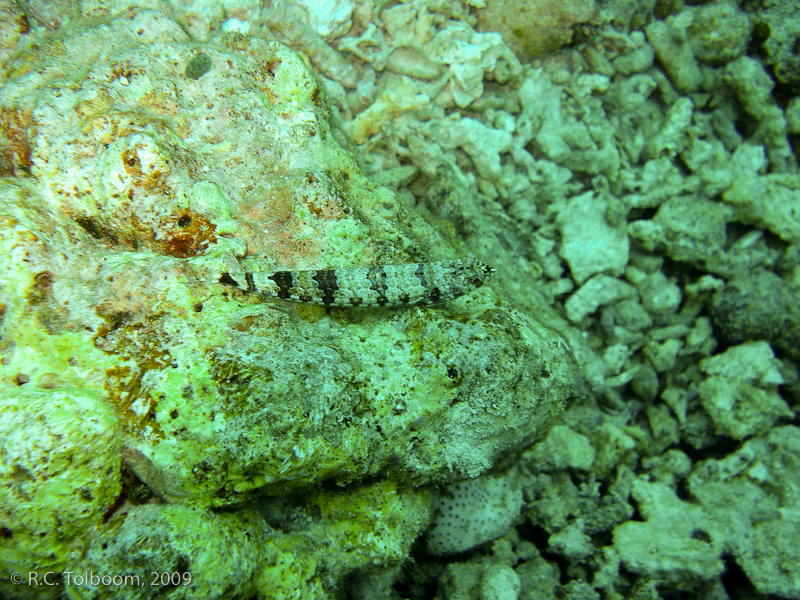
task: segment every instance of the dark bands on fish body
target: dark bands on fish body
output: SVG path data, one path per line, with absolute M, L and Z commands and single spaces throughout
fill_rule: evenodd
M 270 274 L 258 273 L 222 274 L 217 278 L 220 283 L 237 287 L 247 292 L 328 306 L 353 307 L 430 305 L 453 299 L 481 287 L 494 273 L 494 269 L 475 259 L 460 260 L 367 267 L 339 268 L 310 271 L 281 271 Z
M 236 287 L 240 287 L 240 284 L 231 277 L 229 273 L 222 273 L 218 279 L 218 282 L 227 285 Z
M 322 301 L 325 305 L 332 305 L 335 301 L 335 295 L 339 288 L 335 269 L 317 271 L 312 278 L 316 282 L 318 290 L 322 293 L 321 297 Z
M 247 291 L 253 293 L 257 292 L 258 291 L 255 286 L 252 273 L 245 273 L 245 278 L 247 286 Z
M 417 267 L 414 272 L 414 277 L 419 279 L 421 287 L 427 290 L 431 285 L 429 279 L 427 275 L 426 269 L 422 268 L 422 264 L 417 264 Z
M 274 282 L 278 289 L 277 297 L 284 299 L 287 299 L 291 297 L 290 291 L 293 284 L 293 277 L 291 272 L 287 271 L 279 271 L 267 278 L 270 279 Z

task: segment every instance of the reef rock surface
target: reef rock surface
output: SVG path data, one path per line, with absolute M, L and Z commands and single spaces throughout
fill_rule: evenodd
M 240 505 L 257 494 L 282 495 L 328 480 L 343 486 L 370 477 L 393 481 L 309 495 L 321 525 L 304 532 L 303 544 L 271 529 L 271 570 L 263 570 L 261 546 L 235 586 L 244 595 L 282 581 L 296 591 L 304 586 L 292 576 L 321 585 L 319 571 L 332 578 L 360 566 L 401 559 L 427 522 L 429 502 L 414 486 L 478 476 L 536 441 L 575 391 L 577 366 L 563 337 L 502 301 L 502 290 L 488 287 L 441 306 L 400 309 L 334 309 L 255 298 L 216 283 L 214 273 L 329 268 L 459 258 L 459 251 L 427 222 L 406 210 L 391 192 L 365 180 L 352 156 L 337 141 L 313 72 L 301 56 L 280 44 L 228 33 L 199 44 L 163 13 L 135 9 L 104 24 L 62 29 L 50 39 L 26 44 L 7 65 L 0 95 L 3 144 L 0 186 L 0 325 L 0 412 L 42 414 L 4 450 L 0 475 L 4 489 L 24 477 L 44 487 L 57 475 L 42 464 L 22 464 L 30 445 L 77 439 L 79 427 L 94 461 L 66 460 L 59 476 L 69 483 L 63 494 L 83 497 L 88 511 L 67 530 L 50 527 L 46 518 L 5 520 L 1 544 L 22 562 L 34 559 L 28 539 L 54 539 L 47 569 L 60 571 L 70 565 L 155 568 L 124 542 L 146 538 L 168 565 L 185 571 L 187 556 L 208 556 L 203 540 L 184 536 L 183 518 L 203 523 L 209 508 Z M 132 495 L 131 472 L 146 486 L 150 504 L 187 506 L 187 510 L 131 509 L 139 520 L 125 522 Z M 213 555 L 243 535 L 237 522 L 254 529 L 253 512 L 218 519 L 229 530 Z M 378 524 L 369 516 L 362 527 L 354 514 L 373 515 L 369 506 L 382 507 Z M 73 582 L 73 597 L 97 597 Z M 326 558 L 308 558 L 328 543 Z M 359 530 L 385 531 L 380 540 Z M 64 510 L 40 503 L 38 511 Z M 112 585 L 107 597 L 124 597 Z M 281 547 L 290 558 L 274 558 Z

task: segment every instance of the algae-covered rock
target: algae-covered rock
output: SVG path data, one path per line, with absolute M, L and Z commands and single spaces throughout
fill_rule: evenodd
M 432 495 L 429 487 L 415 488 L 387 480 L 372 483 L 350 486 L 345 489 L 318 489 L 306 494 L 285 498 L 265 498 L 256 503 L 258 510 L 276 530 L 267 549 L 267 558 L 257 578 L 258 592 L 264 598 L 335 598 L 334 590 L 343 575 L 354 572 L 385 573 L 405 560 L 415 539 L 428 524 L 432 510 Z
M 676 261 L 705 264 L 710 263 L 715 264 L 720 261 L 726 240 L 726 224 L 731 218 L 732 210 L 723 204 L 714 202 L 701 197 L 677 196 L 661 205 L 653 219 L 632 221 L 628 226 L 628 233 L 648 251 L 661 250 Z
M 44 582 L 47 572 L 54 586 L 59 580 L 59 575 L 76 554 L 80 555 L 85 538 L 113 505 L 121 489 L 120 472 L 121 463 L 119 429 L 111 408 L 100 395 L 91 391 L 72 388 L 48 389 L 25 383 L 16 389 L 6 387 L 0 391 L 0 533 L 0 572 L 2 576 L 0 593 L 14 598 L 20 589 L 31 592 L 30 580 Z M 24 581 L 10 577 L 14 573 L 24 573 Z
M 610 225 L 605 216 L 608 210 L 608 202 L 591 191 L 571 198 L 566 207 L 559 215 L 556 221 L 561 232 L 562 240 L 560 255 L 570 266 L 573 278 L 578 284 L 582 284 L 593 275 L 604 272 L 619 276 L 623 272 L 629 258 L 629 241 L 625 225 L 621 224 L 614 226 Z M 592 231 L 591 235 L 587 235 L 587 231 Z
M 735 92 L 748 116 L 752 117 L 759 125 L 749 141 L 755 143 L 764 143 L 773 173 L 795 173 L 797 165 L 793 152 L 787 138 L 787 125 L 784 111 L 777 103 L 772 94 L 775 84 L 774 80 L 760 62 L 748 56 L 743 56 L 725 66 L 724 80 Z
M 87 377 L 115 408 L 123 424 L 127 464 L 158 494 L 167 500 L 219 505 L 240 501 L 242 496 L 269 485 L 275 492 L 332 478 L 343 483 L 378 473 L 393 473 L 416 482 L 475 476 L 532 442 L 549 417 L 533 394 L 571 389 L 574 363 L 556 335 L 518 311 L 500 308 L 489 298 L 464 299 L 458 307 L 397 312 L 340 310 L 328 316 L 320 307 L 283 307 L 220 296 L 173 283 L 178 260 L 151 258 L 149 277 L 139 278 L 142 267 L 124 254 L 109 272 L 94 262 L 116 284 L 109 290 L 95 285 L 89 298 L 76 281 L 53 282 L 44 308 L 16 321 L 10 331 L 39 332 L 39 343 L 46 347 L 60 338 L 48 335 L 36 320 L 57 312 L 65 325 L 55 322 L 51 327 L 73 327 L 83 322 L 95 330 L 78 336 L 85 353 L 101 356 Z M 36 273 L 58 270 L 48 249 L 30 243 L 28 263 L 11 265 L 23 288 L 36 289 Z M 22 369 L 34 376 L 51 362 L 17 354 L 5 369 L 10 372 Z M 138 305 L 129 304 L 122 290 L 136 295 Z M 66 245 L 53 253 L 81 251 Z M 85 233 L 83 251 L 94 246 Z M 28 233 L 43 238 L 44 232 L 35 228 Z M 110 258 L 99 252 L 97 262 Z M 61 377 L 72 378 L 73 367 Z
M 764 2 L 758 4 L 757 9 L 751 16 L 754 24 L 753 33 L 754 42 L 763 53 L 765 61 L 780 82 L 789 84 L 796 94 L 800 88 L 800 58 L 798 54 L 796 44 L 800 31 L 800 23 L 795 19 L 797 7 L 791 3 L 777 2 Z
M 759 593 L 794 599 L 800 598 L 800 578 L 793 567 L 800 558 L 800 548 L 796 542 L 800 531 L 800 469 L 798 463 L 800 452 L 800 430 L 795 426 L 776 427 L 766 435 L 749 440 L 737 451 L 721 459 L 708 459 L 697 464 L 687 481 L 687 490 L 715 521 L 716 538 L 723 542 Z
M 86 339 L 113 360 L 104 364 L 103 389 L 123 420 L 129 466 L 164 499 L 219 505 L 239 501 L 240 495 L 268 485 L 280 490 L 332 478 L 345 482 L 390 469 L 418 481 L 477 476 L 502 456 L 531 442 L 547 417 L 569 394 L 576 371 L 560 338 L 521 313 L 499 306 L 491 293 L 477 294 L 455 306 L 419 311 L 334 311 L 233 298 L 203 284 L 215 273 L 413 261 L 452 252 L 424 222 L 402 211 L 388 191 L 376 188 L 363 179 L 352 157 L 335 144 L 323 115 L 315 79 L 300 58 L 281 45 L 228 35 L 201 49 L 212 65 L 200 81 L 183 75 L 199 49 L 185 43 L 185 35 L 157 13 L 143 13 L 98 30 L 77 30 L 75 41 L 86 44 L 113 33 L 121 42 L 82 74 L 80 88 L 61 89 L 57 58 L 32 53 L 25 60 L 55 62 L 49 88 L 34 98 L 17 88 L 21 102 L 31 105 L 34 186 L 45 196 L 17 194 L 9 212 L 40 215 L 26 226 L 30 238 L 52 238 L 52 246 L 36 248 L 37 265 L 13 263 L 22 290 L 33 286 L 37 273 L 52 273 L 52 300 L 69 328 L 86 330 Z M 160 26 L 160 40 L 136 45 L 126 35 L 152 21 Z M 85 116 L 79 132 L 58 116 L 67 106 Z M 547 408 L 540 406 L 536 390 L 545 391 Z
M 734 2 L 719 2 L 696 7 L 693 12 L 693 21 L 688 30 L 688 38 L 695 55 L 700 60 L 712 63 L 724 63 L 739 57 L 745 50 L 749 41 L 752 26 L 747 14 L 741 11 Z
M 58 43 L 26 46 L 8 66 L 0 103 L 17 124 L 13 178 L 0 181 L 0 248 L 2 331 L 0 392 L 13 396 L 19 390 L 89 399 L 99 405 L 97 440 L 108 440 L 95 457 L 76 456 L 74 464 L 103 458 L 108 481 L 91 494 L 84 524 L 68 534 L 92 549 L 77 565 L 100 565 L 182 569 L 181 555 L 200 563 L 238 542 L 254 523 L 238 508 L 258 495 L 305 492 L 328 480 L 349 488 L 314 494 L 310 518 L 326 515 L 318 533 L 296 548 L 291 537 L 282 540 L 281 561 L 307 569 L 310 583 L 328 572 L 329 588 L 350 569 L 401 561 L 428 518 L 426 493 L 393 488 L 479 476 L 501 462 L 509 462 L 543 433 L 574 392 L 578 369 L 563 337 L 503 302 L 499 291 L 487 287 L 450 303 L 407 309 L 332 309 L 242 294 L 220 284 L 220 274 L 434 261 L 464 255 L 418 215 L 407 212 L 392 193 L 365 180 L 354 158 L 336 143 L 317 82 L 303 58 L 278 43 L 225 34 L 206 44 L 192 41 L 176 23 L 159 12 L 140 10 L 96 26 L 61 29 Z M 119 457 L 161 501 L 186 507 L 119 508 Z M 373 480 L 363 526 L 348 525 L 347 503 L 358 504 L 364 478 Z M 203 549 L 185 530 L 220 526 L 220 548 Z M 153 553 L 124 551 L 127 533 L 144 536 Z M 393 524 L 366 518 L 376 508 L 405 511 Z M 247 565 L 237 577 L 235 594 L 249 594 L 253 570 Z M 363 533 L 370 527 L 393 529 L 394 541 L 387 550 L 381 535 Z M 78 419 L 65 425 L 60 440 L 85 434 Z M 102 526 L 103 513 L 112 519 L 93 542 L 86 528 Z M 35 560 L 38 550 L 21 545 L 20 560 Z M 231 515 L 204 516 L 208 507 L 226 507 Z M 91 597 L 91 591 L 76 584 L 71 593 Z M 208 598 L 223 595 L 209 579 Z M 53 507 L 43 518 L 56 519 L 62 507 Z M 24 429 L 19 445 L 35 444 Z M 269 561 L 254 550 L 247 561 Z M 330 556 L 313 558 L 324 547 Z
M 574 40 L 575 32 L 579 25 L 587 22 L 593 17 L 596 7 L 594 0 L 569 0 L 562 2 L 554 0 L 528 0 L 524 2 L 515 2 L 507 0 L 488 0 L 478 14 L 479 30 L 484 31 L 494 31 L 500 33 L 505 41 L 524 63 L 547 52 L 555 51 Z
M 711 315 L 717 335 L 726 342 L 732 344 L 739 344 L 748 340 L 766 340 L 778 351 L 796 359 L 800 357 L 800 312 L 797 308 L 797 293 L 793 286 L 776 274 L 769 271 L 762 271 L 750 274 L 745 274 L 732 280 L 721 290 L 715 294 L 711 306 Z
M 764 341 L 746 343 L 732 347 L 723 353 L 702 360 L 698 366 L 709 376 L 698 385 L 702 406 L 714 422 L 717 432 L 739 440 L 757 433 L 765 433 L 780 417 L 789 418 L 795 416 L 777 390 L 777 386 L 785 382 L 778 368 L 780 363 L 775 358 L 769 345 Z
M 724 548 L 723 540 L 716 530 L 718 526 L 708 516 L 702 508 L 681 500 L 672 489 L 662 483 L 639 479 L 633 483 L 632 494 L 645 521 L 627 521 L 613 530 L 614 546 L 626 568 L 632 572 L 654 577 L 660 581 L 686 589 L 720 575 L 724 569 L 721 554 Z
M 171 598 L 226 599 L 251 598 L 256 590 L 255 576 L 269 550 L 271 530 L 253 510 L 217 514 L 190 507 L 152 504 L 127 508 L 114 517 L 92 542 L 83 556 L 64 570 L 64 584 L 69 598 L 76 600 Z
M 687 10 L 673 16 L 664 21 L 654 20 L 645 27 L 648 42 L 653 46 L 656 56 L 669 76 L 674 86 L 679 90 L 686 93 L 694 91 L 701 85 L 703 77 L 687 35 L 687 28 L 693 21 L 693 14 Z

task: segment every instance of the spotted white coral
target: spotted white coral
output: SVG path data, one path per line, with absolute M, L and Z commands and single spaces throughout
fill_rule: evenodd
M 483 542 L 501 537 L 511 528 L 520 512 L 523 500 L 517 474 L 513 471 L 503 476 L 485 476 L 453 484 L 444 489 L 438 500 L 433 522 L 427 534 L 427 549 L 431 554 L 440 555 L 453 554 L 466 551 Z

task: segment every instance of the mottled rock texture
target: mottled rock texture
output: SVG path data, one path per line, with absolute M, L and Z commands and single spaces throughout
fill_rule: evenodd
M 0 180 L 0 313 L 2 317 L 1 410 L 13 413 L 18 392 L 90 399 L 101 406 L 87 452 L 108 437 L 102 468 L 77 470 L 70 485 L 91 495 L 86 511 L 49 557 L 54 570 L 82 564 L 122 568 L 124 558 L 95 544 L 85 559 L 70 549 L 90 543 L 98 527 L 112 548 L 123 549 L 114 530 L 152 541 L 153 557 L 202 556 L 200 539 L 180 537 L 181 515 L 148 507 L 133 521 L 129 495 L 142 481 L 150 502 L 185 506 L 194 511 L 237 506 L 259 494 L 285 494 L 330 480 L 345 488 L 318 494 L 308 519 L 326 515 L 325 527 L 298 546 L 282 538 L 289 567 L 263 571 L 262 555 L 241 548 L 256 565 L 235 584 L 242 594 L 274 585 L 273 575 L 296 586 L 331 584 L 352 569 L 401 560 L 427 521 L 427 496 L 409 486 L 479 476 L 499 462 L 509 462 L 550 424 L 573 393 L 578 370 L 565 339 L 529 316 L 502 303 L 501 292 L 488 286 L 439 307 L 336 309 L 254 298 L 208 279 L 211 273 L 317 269 L 464 258 L 465 251 L 445 242 L 434 227 L 403 208 L 392 193 L 365 180 L 352 156 L 337 144 L 315 76 L 302 57 L 280 44 L 229 33 L 200 44 L 163 13 L 134 9 L 104 24 L 62 28 L 48 43 L 26 44 L 7 66 L 2 90 L 4 179 Z M 329 554 L 318 566 L 331 580 L 321 583 L 314 569 L 301 584 L 293 580 L 322 546 Z M 227 518 L 217 554 L 236 540 L 249 516 Z M 36 533 L 34 524 L 12 520 L 3 547 Z M 60 426 L 61 439 L 90 434 L 81 417 Z M 37 462 L 28 469 L 30 478 L 45 485 L 53 475 Z M 356 524 L 342 505 L 383 516 Z M 28 427 L 17 433 L 21 453 L 36 440 Z M 18 479 L 12 467 L 0 472 L 3 488 Z M 63 409 L 53 402 L 43 423 L 59 419 Z M 359 481 L 400 482 L 374 485 L 368 495 Z M 40 506 L 46 519 L 57 509 Z M 395 536 L 374 536 L 375 527 Z

